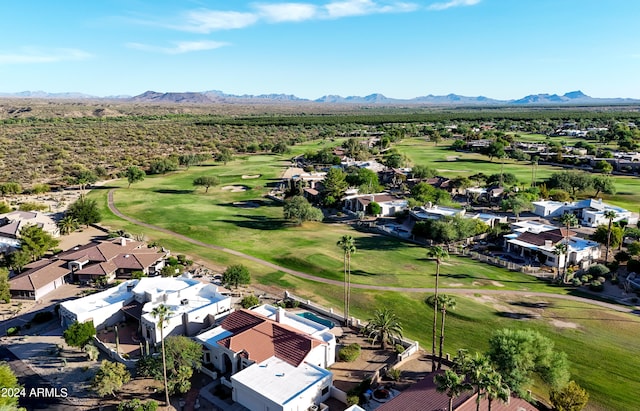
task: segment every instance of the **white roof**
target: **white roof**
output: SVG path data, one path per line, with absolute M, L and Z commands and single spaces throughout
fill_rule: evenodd
M 513 231 L 522 233 L 525 232 L 539 233 L 554 230 L 560 228 L 558 227 L 544 224 L 533 221 L 521 221 L 519 222 L 512 223 Z
M 139 280 L 128 280 L 117 286 L 108 289 L 104 291 L 73 300 L 66 301 L 60 304 L 66 309 L 78 315 L 79 314 L 91 312 L 113 304 L 122 303 L 126 303 L 133 298 L 132 292 L 127 289 L 129 285 L 135 285 Z
M 285 405 L 290 401 L 298 398 L 300 394 L 313 387 L 322 380 L 332 376 L 331 372 L 322 368 L 312 365 L 306 362 L 297 367 L 292 366 L 286 362 L 275 357 L 271 357 L 261 363 L 253 365 L 233 375 L 230 380 L 239 383 L 268 399 L 280 405 Z
M 171 318 L 180 316 L 185 313 L 191 312 L 206 306 L 211 305 L 230 298 L 230 297 L 218 293 L 216 286 L 199 282 L 194 280 L 188 280 L 187 284 L 191 284 L 189 287 L 181 289 L 165 289 L 162 294 L 166 293 L 166 298 L 162 297 L 150 302 L 146 302 L 142 309 L 143 315 L 141 317 L 154 324 L 155 318 L 149 313 L 157 306 L 163 304 L 168 307 L 171 312 Z M 180 285 L 177 282 L 176 287 Z

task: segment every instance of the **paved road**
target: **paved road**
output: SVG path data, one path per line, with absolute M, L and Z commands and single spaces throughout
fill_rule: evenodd
M 165 233 L 196 245 L 216 250 L 249 260 L 278 271 L 309 280 L 337 286 L 343 286 L 345 282 L 318 277 L 299 271 L 293 270 L 241 252 L 220 246 L 202 242 L 164 228 L 143 222 L 126 215 L 119 211 L 115 205 L 113 196 L 115 189 L 111 189 L 108 193 L 108 207 L 115 215 L 127 221 L 140 226 Z M 473 294 L 477 293 L 499 295 L 529 296 L 547 298 L 552 298 L 582 302 L 622 312 L 636 312 L 631 308 L 591 299 L 568 295 L 540 292 L 509 290 L 465 289 L 457 288 L 440 288 L 439 291 L 454 294 Z M 400 287 L 395 287 L 352 283 L 351 288 L 362 289 L 413 293 L 417 292 L 422 293 L 434 292 L 434 288 Z

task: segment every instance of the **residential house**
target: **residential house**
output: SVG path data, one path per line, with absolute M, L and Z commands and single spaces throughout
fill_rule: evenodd
M 343 211 L 354 213 L 361 212 L 367 213 L 367 207 L 371 202 L 375 202 L 379 204 L 381 208 L 380 216 L 393 216 L 398 212 L 405 211 L 408 207 L 408 200 L 385 193 L 379 193 L 375 194 L 362 194 L 350 195 L 343 198 Z
M 506 251 L 518 254 L 526 260 L 530 262 L 538 261 L 542 264 L 553 267 L 563 267 L 568 264 L 579 265 L 581 269 L 586 269 L 600 257 L 600 244 L 596 242 L 577 237 L 575 232 L 566 229 L 534 222 L 519 222 L 513 224 L 514 232 L 504 236 Z M 567 242 L 568 249 L 566 254 L 555 255 L 556 244 Z
M 426 206 L 416 207 L 410 210 L 410 216 L 418 221 L 425 220 L 438 220 L 444 217 L 453 217 L 457 216 L 462 217 L 465 215 L 466 210 L 461 208 L 456 208 L 446 207 L 434 205 L 429 202 Z
M 0 252 L 4 252 L 13 249 L 19 248 L 20 244 L 20 230 L 26 226 L 31 225 L 35 225 L 41 228 L 55 238 L 59 237 L 59 230 L 54 220 L 47 215 L 40 212 L 26 211 L 13 211 L 5 214 L 0 214 Z
M 629 224 L 634 225 L 638 223 L 638 218 L 631 212 L 625 209 L 605 203 L 600 199 L 586 199 L 576 202 L 540 201 L 533 202 L 534 208 L 533 213 L 542 217 L 559 217 L 566 213 L 573 213 L 578 217 L 579 222 L 582 226 L 593 227 L 603 224 L 608 224 L 608 220 L 604 214 L 608 211 L 613 211 L 616 215 L 613 221 L 616 222 L 626 220 Z
M 182 335 L 193 336 L 210 325 L 217 316 L 231 311 L 231 298 L 220 293 L 215 285 L 184 277 L 149 278 L 145 277 L 139 280 L 130 280 L 101 292 L 74 300 L 62 302 L 60 308 L 61 324 L 66 327 L 75 321 L 81 322 L 92 321 L 97 329 L 105 328 L 129 319 L 139 321 L 142 337 L 152 344 L 159 342 L 160 332 L 157 319 L 150 314 L 153 309 L 163 303 L 170 309 L 169 317 L 164 324 L 164 336 L 173 335 Z
M 25 266 L 23 272 L 9 279 L 9 285 L 11 298 L 23 299 L 38 300 L 45 295 L 71 280 L 71 273 L 67 266 L 66 262 L 58 260 L 41 259 Z
M 243 309 L 232 313 L 223 319 L 219 326 L 200 334 L 196 338 L 203 346 L 204 358 L 202 371 L 210 375 L 220 373 L 231 376 L 230 383 L 233 388 L 233 400 L 252 410 L 306 410 L 313 406 L 319 407 L 329 397 L 333 374 L 325 369 L 335 362 L 336 339 L 326 326 L 306 318 L 269 305 L 263 305 L 252 310 Z
M 116 278 L 131 278 L 133 271 L 140 271 L 147 275 L 157 275 L 164 266 L 168 253 L 155 247 L 148 247 L 145 243 L 122 237 L 114 239 L 99 241 L 77 246 L 56 256 L 61 260 L 67 261 L 68 266 L 76 280 L 85 283 L 94 281 L 101 277 L 106 277 L 109 283 Z
M 433 375 L 429 375 L 416 383 L 399 394 L 376 408 L 377 411 L 438 411 L 447 410 L 449 405 L 449 398 L 446 392 L 438 392 L 435 384 Z M 512 395 L 507 405 L 499 400 L 492 401 L 491 409 L 495 411 L 537 411 L 538 409 L 529 403 Z M 464 391 L 458 396 L 453 398 L 453 410 L 458 411 L 472 411 L 477 409 L 477 395 L 472 391 Z M 488 408 L 488 400 L 483 396 L 480 401 L 480 409 L 484 410 Z M 376 402 L 374 398 L 369 402 Z M 439 374 L 444 371 L 438 371 Z

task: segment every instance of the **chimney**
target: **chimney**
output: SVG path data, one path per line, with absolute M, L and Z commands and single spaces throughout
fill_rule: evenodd
M 552 245 L 552 241 L 550 240 L 545 240 L 545 247 L 551 247 Z
M 280 323 L 284 320 L 285 314 L 286 312 L 284 308 L 280 307 L 278 307 L 276 313 L 276 322 Z
M 121 237 L 121 240 L 120 245 L 123 247 L 127 246 L 126 245 L 126 241 L 125 237 Z

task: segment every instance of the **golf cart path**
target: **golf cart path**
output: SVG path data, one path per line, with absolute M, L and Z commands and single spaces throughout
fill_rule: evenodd
M 108 193 L 108 207 L 115 215 L 131 223 L 154 230 L 159 231 L 193 244 L 222 252 L 246 259 L 270 268 L 279 271 L 301 278 L 330 285 L 343 286 L 344 282 L 314 276 L 303 272 L 290 269 L 253 256 L 228 248 L 203 242 L 152 224 L 146 223 L 126 215 L 119 211 L 114 202 L 114 189 L 110 189 Z M 439 291 L 454 294 L 478 294 L 476 293 L 499 295 L 519 295 L 523 296 L 551 298 L 574 301 L 595 305 L 621 312 L 634 312 L 633 308 L 618 305 L 596 300 L 575 296 L 541 292 L 508 290 L 466 289 L 460 288 L 439 288 Z M 419 292 L 427 293 L 436 291 L 433 288 L 405 287 L 399 287 L 359 284 L 352 283 L 350 287 L 359 289 L 414 293 Z

